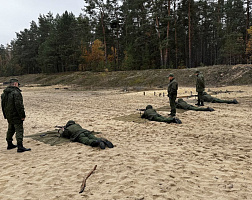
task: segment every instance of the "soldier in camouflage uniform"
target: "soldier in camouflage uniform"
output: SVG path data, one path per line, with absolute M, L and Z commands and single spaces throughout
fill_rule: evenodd
M 144 118 L 149 120 L 152 121 L 164 122 L 169 123 L 176 123 L 181 124 L 182 122 L 177 118 L 173 117 L 169 117 L 167 118 L 162 116 L 156 112 L 151 105 L 147 105 L 147 106 L 143 114 L 142 116 L 141 114 L 141 118 Z
M 223 100 L 213 97 L 205 92 L 203 92 L 203 98 L 202 96 L 203 101 L 207 102 L 216 103 L 221 103 L 234 104 L 238 104 L 238 101 L 236 99 L 230 100 Z
M 177 103 L 176 101 L 176 108 L 187 110 L 202 111 L 214 111 L 214 109 L 209 107 L 206 108 L 202 107 L 197 107 L 189 104 L 181 98 L 179 98 Z
M 198 103 L 194 105 L 200 106 L 204 106 L 204 102 L 202 98 L 204 90 L 205 90 L 205 84 L 204 77 L 202 73 L 199 73 L 201 72 L 197 70 L 195 73 L 196 77 L 197 75 L 196 84 L 196 92 L 198 92 Z
M 9 150 L 18 147 L 17 152 L 31 151 L 30 150 L 32 149 L 23 147 L 23 135 L 24 131 L 23 127 L 23 123 L 26 117 L 23 103 L 23 99 L 19 85 L 20 85 L 17 79 L 11 79 L 10 81 L 10 85 L 4 90 L 2 95 L 1 96 L 1 101 L 2 111 L 5 119 L 7 119 L 8 123 L 8 130 L 6 136 L 6 140 L 8 144 L 7 149 Z M 16 134 L 17 146 L 12 143 L 15 132 L 16 132 Z
M 168 79 L 169 77 L 170 83 L 168 85 L 168 89 L 167 89 L 170 105 L 171 109 L 171 113 L 168 115 L 175 116 L 176 116 L 176 107 L 175 103 L 177 96 L 178 84 L 173 74 L 169 74 Z
M 74 142 L 77 142 L 94 147 L 95 147 L 99 146 L 101 149 L 105 149 L 106 146 L 110 148 L 112 148 L 114 147 L 112 143 L 106 139 L 104 138 L 98 138 L 93 135 L 92 132 L 82 128 L 79 124 L 75 123 L 75 121 L 71 120 L 67 122 L 66 126 L 62 128 L 59 132 L 60 132 L 61 136 L 69 139 Z

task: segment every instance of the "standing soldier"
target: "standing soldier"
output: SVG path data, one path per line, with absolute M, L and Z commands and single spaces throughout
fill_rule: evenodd
M 201 72 L 197 70 L 195 73 L 196 77 L 197 75 L 196 84 L 196 92 L 198 92 L 198 103 L 194 105 L 200 106 L 204 106 L 204 102 L 202 96 L 203 98 L 203 93 L 205 89 L 205 84 L 204 77 L 202 73 L 199 73 Z
M 32 149 L 23 147 L 23 131 L 24 133 L 23 125 L 23 121 L 24 121 L 26 116 L 25 114 L 23 102 L 23 98 L 19 86 L 20 85 L 17 79 L 10 79 L 10 85 L 4 90 L 2 95 L 1 96 L 1 104 L 4 117 L 8 122 L 8 130 L 6 136 L 6 140 L 8 144 L 7 149 L 9 150 L 18 147 L 17 152 L 20 152 L 29 151 Z M 16 132 L 16 135 L 17 145 L 12 144 L 14 132 Z
M 176 116 L 176 106 L 175 102 L 177 97 L 178 84 L 174 77 L 174 74 L 169 74 L 168 78 L 169 78 L 168 90 L 166 91 L 168 91 L 168 95 L 171 109 L 171 113 L 168 115 L 175 116 Z

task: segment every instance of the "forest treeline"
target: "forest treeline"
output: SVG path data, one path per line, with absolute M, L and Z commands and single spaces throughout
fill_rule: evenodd
M 38 73 L 54 73 L 70 71 L 107 71 L 130 70 L 178 68 L 188 68 L 224 64 L 249 63 L 252 53 L 252 44 L 250 36 L 252 32 L 251 23 L 251 1 L 237 0 L 137 0 L 84 0 L 85 4 L 80 15 L 76 17 L 72 12 L 65 11 L 62 15 L 58 14 L 54 17 L 51 12 L 39 15 L 38 22 L 32 21 L 29 28 L 16 33 L 16 37 L 6 46 L 0 45 L 0 76 L 5 76 Z

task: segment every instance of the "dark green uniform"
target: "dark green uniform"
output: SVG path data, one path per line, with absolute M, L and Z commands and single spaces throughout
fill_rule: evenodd
M 187 110 L 202 111 L 214 111 L 214 109 L 209 107 L 206 108 L 202 107 L 198 107 L 188 104 L 187 102 L 180 98 L 176 104 L 176 108 Z
M 66 127 L 61 135 L 61 136 L 69 139 L 74 142 L 79 142 L 93 147 L 98 146 L 100 146 L 101 149 L 105 149 L 105 145 L 106 145 L 110 148 L 113 148 L 113 144 L 109 141 L 103 138 L 98 138 L 93 135 L 91 131 L 84 129 L 78 124 L 77 124 L 73 121 L 71 120 L 67 122 Z
M 198 92 L 198 101 L 197 105 L 202 105 L 203 107 L 204 103 L 204 102 L 202 98 L 204 90 L 205 90 L 205 84 L 204 77 L 202 73 L 198 73 L 197 75 L 196 84 L 196 92 Z
M 91 147 L 91 143 L 96 141 L 98 140 L 91 132 L 87 130 L 82 128 L 79 124 L 73 124 L 64 129 L 64 130 L 61 136 L 69 139 L 74 142 L 78 142 L 82 143 L 86 145 L 90 145 Z
M 205 102 L 218 103 L 223 103 L 232 104 L 236 104 L 238 103 L 236 99 L 232 100 L 223 100 L 213 97 L 205 92 L 203 93 L 203 97 L 202 97 Z
M 148 105 L 146 108 L 146 109 L 141 117 L 142 118 L 149 119 L 147 120 L 154 121 L 162 122 L 171 123 L 181 123 L 181 121 L 180 120 L 173 117 L 169 117 L 167 118 L 162 116 L 156 112 L 157 111 L 153 109 L 151 105 Z
M 176 114 L 176 106 L 175 102 L 177 97 L 178 84 L 176 80 L 174 79 L 176 78 L 173 78 L 168 85 L 168 94 L 171 110 L 171 116 L 175 116 Z
M 18 87 L 12 86 L 8 86 L 3 92 L 1 96 L 1 102 L 3 114 L 5 119 L 7 119 L 8 123 L 8 129 L 6 137 L 7 142 L 12 142 L 13 138 L 13 136 L 16 131 L 16 139 L 18 144 L 21 144 L 23 141 L 23 135 L 24 131 L 23 126 L 23 119 L 26 117 L 23 102 L 23 98 L 21 92 L 21 91 Z

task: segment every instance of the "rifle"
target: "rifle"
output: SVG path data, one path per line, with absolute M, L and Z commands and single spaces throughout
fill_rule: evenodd
M 65 126 L 60 126 L 56 125 L 55 128 L 58 128 L 58 131 L 57 131 L 61 136 L 60 130 L 65 129 L 67 127 Z
M 59 129 L 63 128 L 67 128 L 64 126 L 60 126 L 56 125 L 55 128 L 61 128 Z
M 147 109 L 135 109 L 138 111 L 143 111 L 143 112 Z
M 186 98 L 197 97 L 199 95 L 192 95 L 191 93 L 191 95 L 177 96 L 177 98 Z
M 3 82 L 3 85 L 7 85 L 11 83 L 10 82 Z

